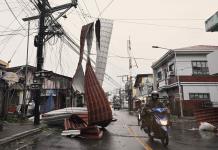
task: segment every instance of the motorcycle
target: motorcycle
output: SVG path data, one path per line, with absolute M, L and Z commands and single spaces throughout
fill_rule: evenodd
M 148 135 L 151 141 L 153 141 L 154 138 L 159 139 L 160 139 L 163 145 L 166 146 L 168 145 L 169 141 L 168 131 L 169 129 L 169 124 L 168 109 L 166 108 L 154 108 L 149 112 L 150 114 L 149 120 L 145 120 L 146 122 L 150 122 L 149 123 L 147 126 L 143 127 L 144 130 Z

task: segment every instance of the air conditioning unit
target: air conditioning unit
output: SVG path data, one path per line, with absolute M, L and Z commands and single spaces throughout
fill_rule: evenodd
M 168 73 L 168 77 L 173 76 L 175 76 L 175 72 L 173 71 L 169 71 Z

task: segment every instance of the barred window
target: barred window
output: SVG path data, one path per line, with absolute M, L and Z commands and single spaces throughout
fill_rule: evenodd
M 209 73 L 208 66 L 207 65 L 207 61 L 192 61 L 192 65 L 193 75 L 208 75 Z
M 210 100 L 210 94 L 208 93 L 189 93 L 189 99 L 191 100 L 198 99 L 202 100 L 200 99 L 205 100 Z

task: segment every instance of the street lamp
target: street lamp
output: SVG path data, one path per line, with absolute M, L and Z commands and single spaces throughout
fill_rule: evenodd
M 181 87 L 180 80 L 177 70 L 177 65 L 176 56 L 176 52 L 174 50 L 167 48 L 156 46 L 152 46 L 152 48 L 156 48 L 163 49 L 167 50 L 172 51 L 174 52 L 175 64 L 175 73 L 177 77 L 177 82 L 179 90 L 179 95 L 180 107 L 180 111 L 181 117 L 185 116 L 183 114 L 183 110 L 182 99 L 183 99 L 181 91 Z

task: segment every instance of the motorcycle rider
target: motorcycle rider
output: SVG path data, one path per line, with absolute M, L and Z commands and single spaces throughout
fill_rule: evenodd
M 148 101 L 147 106 L 148 107 L 151 109 L 157 107 L 162 107 L 162 104 L 159 99 L 159 95 L 158 91 L 152 91 L 151 94 L 151 99 Z
M 150 99 L 147 102 L 147 103 L 144 107 L 141 113 L 142 121 L 141 128 L 149 127 L 149 126 L 151 123 L 151 112 L 152 108 L 158 107 L 162 107 L 164 105 L 160 102 L 159 98 L 159 94 L 158 91 L 153 91 L 152 90 L 151 95 Z

